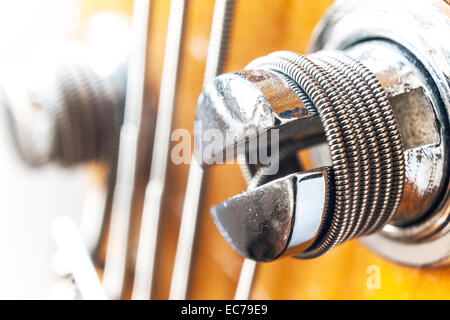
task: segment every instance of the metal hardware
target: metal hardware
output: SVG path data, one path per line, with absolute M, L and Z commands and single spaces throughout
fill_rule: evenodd
M 213 208 L 212 212 L 214 219 L 219 227 L 221 232 L 227 240 L 241 255 L 257 261 L 271 261 L 284 255 L 305 250 L 316 240 L 323 226 L 328 214 L 330 198 L 329 190 L 330 186 L 330 177 L 328 171 L 332 170 L 323 168 L 315 170 L 292 174 L 268 183 L 231 198 Z
M 50 162 L 56 162 L 64 166 L 69 166 L 92 160 L 98 160 L 112 164 L 116 156 L 120 128 L 123 119 L 126 73 L 126 61 L 117 61 L 110 75 L 99 74 L 91 65 L 89 60 L 95 53 L 86 46 L 70 44 L 65 49 L 69 51 L 76 50 L 81 51 L 77 60 L 73 60 L 67 57 L 60 63 L 32 68 L 16 80 L 10 79 L 3 84 L 3 104 L 6 108 L 10 119 L 11 131 L 18 150 L 24 161 L 33 166 L 37 166 Z
M 209 127 L 239 129 L 233 133 L 238 137 L 235 144 L 252 139 L 248 132 L 241 132 L 241 128 L 252 129 L 256 133 L 276 128 L 274 124 L 279 124 L 281 145 L 287 138 L 305 141 L 305 135 L 320 134 L 309 132 L 306 120 L 319 119 L 324 124 L 313 126 L 324 131 L 329 145 L 334 174 L 336 179 L 334 212 L 330 216 L 330 224 L 317 244 L 298 251 L 304 257 L 315 257 L 326 252 L 337 244 L 352 238 L 378 229 L 389 220 L 398 205 L 401 194 L 404 170 L 401 145 L 395 120 L 380 85 L 369 71 L 358 62 L 336 53 L 323 52 L 320 56 L 309 58 L 286 52 L 280 52 L 259 59 L 247 66 L 251 71 L 218 77 L 202 95 L 199 101 L 198 115 L 205 121 L 212 117 L 216 122 L 203 126 L 207 131 Z M 240 240 L 231 238 L 229 234 L 240 235 L 242 231 L 234 233 L 230 224 L 225 227 L 223 219 L 216 219 L 220 229 L 232 243 Z M 279 72 L 292 79 L 297 88 L 291 89 L 290 84 L 272 71 Z M 284 208 L 265 207 L 270 211 L 285 216 Z M 276 259 L 276 255 L 267 258 L 252 256 L 247 252 L 246 256 L 261 261 Z M 256 246 L 256 235 L 251 233 L 252 240 L 247 241 L 243 246 Z M 227 123 L 215 123 L 224 119 L 241 122 L 238 126 Z M 237 208 L 224 203 L 228 216 Z M 305 105 L 317 108 L 310 115 Z M 236 115 L 251 115 L 248 119 L 240 119 Z M 255 193 L 247 193 L 243 197 L 255 198 Z M 260 210 L 251 210 L 253 216 L 261 214 Z M 284 94 L 289 89 L 292 95 Z M 250 210 L 244 206 L 241 211 Z M 250 230 L 250 226 L 246 224 L 245 229 Z M 322 194 L 318 188 L 317 195 Z M 310 201 L 315 202 L 314 196 Z
M 374 248 L 378 242 L 383 253 L 395 261 L 412 265 L 436 265 L 447 259 L 450 251 L 447 226 L 449 210 L 446 203 L 448 191 L 448 127 L 449 93 L 448 72 L 450 65 L 449 43 L 436 45 L 433 40 L 438 30 L 449 30 L 448 8 L 442 3 L 423 4 L 399 1 L 393 5 L 372 1 L 367 2 L 347 1 L 335 4 L 320 25 L 313 43 L 313 51 L 324 49 L 307 57 L 288 52 L 280 52 L 255 60 L 243 71 L 217 77 L 204 90 L 199 100 L 197 120 L 202 120 L 202 129 L 195 132 L 197 157 L 205 167 L 231 149 L 238 149 L 241 144 L 248 145 L 264 131 L 280 130 L 280 146 L 320 134 L 313 130 L 319 128 L 327 139 L 329 150 L 325 155 L 326 161 L 316 166 L 331 165 L 334 179 L 328 212 L 309 216 L 323 218 L 321 231 L 311 228 L 316 240 L 305 246 L 290 245 L 288 239 L 294 234 L 288 222 L 302 212 L 302 207 L 295 205 L 292 180 L 296 174 L 285 177 L 285 172 L 269 179 L 278 179 L 230 199 L 212 209 L 213 215 L 223 235 L 243 256 L 259 261 L 269 261 L 287 253 L 302 258 L 312 258 L 325 253 L 336 245 L 350 239 L 378 232 L 364 241 Z M 202 140 L 203 131 L 213 128 L 232 133 L 236 140 L 204 159 Z M 323 205 L 323 188 L 317 186 L 309 200 L 314 208 Z M 413 259 L 413 249 L 427 246 L 435 251 Z M 260 175 L 261 166 L 247 167 L 250 177 Z M 379 26 L 380 16 L 385 19 L 396 16 L 395 26 L 389 23 Z M 402 29 L 411 22 L 420 35 Z M 389 251 L 389 243 L 395 244 L 396 258 Z M 437 18 L 425 24 L 431 17 L 419 18 L 429 13 Z M 397 24 L 397 13 L 406 23 Z M 411 124 L 420 124 L 420 134 Z M 401 247 L 412 253 L 398 253 Z M 354 22 L 355 15 L 361 23 Z M 431 57 L 425 55 L 431 51 Z
M 442 36 L 450 32 L 450 7 L 443 1 L 366 1 L 363 5 L 358 1 L 337 1 L 319 24 L 311 43 L 311 51 L 332 49 L 343 50 L 351 56 L 361 61 L 375 73 L 386 91 L 398 121 L 405 149 L 406 178 L 403 199 L 398 211 L 392 222 L 384 227 L 382 232 L 362 239 L 369 248 L 393 261 L 410 266 L 439 266 L 448 262 L 450 257 L 449 206 L 449 174 L 448 170 L 449 152 L 450 74 L 450 41 Z

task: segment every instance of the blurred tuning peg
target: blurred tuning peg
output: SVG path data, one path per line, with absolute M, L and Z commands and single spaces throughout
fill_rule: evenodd
M 101 250 L 105 242 L 116 175 L 116 164 L 118 153 L 120 130 L 123 121 L 126 89 L 128 56 L 130 32 L 129 24 L 124 17 L 109 13 L 100 13 L 88 20 L 82 31 L 82 40 L 64 43 L 57 49 L 48 49 L 45 55 L 37 56 L 12 75 L 5 77 L 1 89 L 1 102 L 8 115 L 11 132 L 19 154 L 26 163 L 32 166 L 38 166 L 52 162 L 64 166 L 71 166 L 91 161 L 98 161 L 106 165 L 108 172 L 106 183 L 90 184 L 82 216 L 81 231 L 83 249 L 93 261 L 88 263 L 101 264 Z M 51 294 L 55 298 L 81 298 L 76 271 L 80 263 L 56 253 L 55 259 L 64 260 L 53 268 L 60 278 Z
M 91 160 L 114 161 L 117 151 L 120 127 L 122 123 L 126 85 L 127 44 L 129 31 L 127 23 L 121 18 L 112 14 L 103 13 L 91 18 L 84 31 L 84 41 L 69 42 L 59 49 L 48 53 L 46 57 L 34 58 L 30 66 L 5 79 L 2 89 L 2 102 L 9 114 L 11 130 L 19 153 L 28 164 L 35 166 L 50 162 L 56 162 L 64 166 L 72 165 Z

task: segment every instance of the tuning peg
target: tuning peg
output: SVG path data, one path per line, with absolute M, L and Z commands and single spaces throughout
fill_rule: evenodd
M 5 108 L 9 117 L 12 136 L 18 151 L 24 161 L 30 165 L 37 166 L 50 162 L 56 162 L 66 167 L 87 161 L 96 160 L 113 163 L 117 153 L 119 133 L 123 118 L 126 83 L 126 48 L 128 29 L 127 23 L 123 19 L 112 14 L 103 13 L 93 17 L 86 32 L 89 37 L 84 41 L 73 41 L 63 44 L 56 49 L 47 51 L 45 56 L 34 56 L 25 66 L 18 69 L 14 74 L 5 77 L 1 91 L 1 103 Z M 111 29 L 116 32 L 114 40 L 110 37 Z
M 331 211 L 332 201 L 330 197 L 331 177 L 331 168 L 323 168 L 299 173 L 295 173 L 268 183 L 233 197 L 212 208 L 212 215 L 221 233 L 227 240 L 241 255 L 256 261 L 271 261 L 285 255 L 293 255 L 307 250 L 319 236 Z
M 203 167 L 215 163 L 221 163 L 231 157 L 237 156 L 238 149 L 248 142 L 264 133 L 275 130 L 279 130 L 279 142 L 302 139 L 323 134 L 318 115 L 310 100 L 300 87 L 287 77 L 279 73 L 268 70 L 243 70 L 243 71 L 226 74 L 217 77 L 205 87 L 199 98 L 194 131 L 196 158 Z M 207 132 L 220 134 L 224 143 L 220 145 L 216 144 L 214 150 L 210 149 L 206 140 Z M 247 143 L 246 145 L 250 153 L 256 151 L 253 147 L 255 143 Z
M 2 103 L 6 108 L 10 121 L 11 131 L 18 151 L 24 161 L 33 166 L 38 166 L 53 161 L 65 166 L 72 165 L 91 160 L 99 160 L 103 161 L 113 159 L 117 148 L 119 132 L 123 117 L 123 110 L 125 79 L 117 86 L 111 85 L 111 79 L 103 79 L 86 65 L 67 65 L 59 68 L 52 74 L 54 78 L 42 77 L 40 86 L 34 87 L 25 87 L 23 82 L 14 83 L 10 81 L 4 85 Z M 49 80 L 43 89 L 44 78 Z
M 258 261 L 270 261 L 286 255 L 295 255 L 301 258 L 312 258 L 322 255 L 337 245 L 351 239 L 382 231 L 387 232 L 399 221 L 412 221 L 426 212 L 420 207 L 412 213 L 406 213 L 407 203 L 415 193 L 410 190 L 404 195 L 406 166 L 411 170 L 427 171 L 430 166 L 440 170 L 438 165 L 423 162 L 419 164 L 410 160 L 418 149 L 422 152 L 424 148 L 441 153 L 433 144 L 438 143 L 439 135 L 433 122 L 433 112 L 427 112 L 437 108 L 424 92 L 431 92 L 416 66 L 410 63 L 404 52 L 384 43 L 372 42 L 349 50 L 374 68 L 390 93 L 389 99 L 381 82 L 365 65 L 341 51 L 320 51 L 308 56 L 285 51 L 277 52 L 257 59 L 248 65 L 245 70 L 219 76 L 206 86 L 199 99 L 195 137 L 195 150 L 197 159 L 204 167 L 227 159 L 228 151 L 245 159 L 244 168 L 250 182 L 248 191 L 227 200 L 212 209 L 212 215 L 221 232 L 230 244 L 245 257 Z M 311 171 L 301 172 L 296 154 L 299 150 L 325 141 L 328 145 L 328 162 Z M 261 145 L 250 142 L 260 139 L 264 133 L 277 131 L 279 139 L 270 142 L 268 149 L 277 151 L 271 164 L 250 163 L 252 152 L 260 152 Z M 209 130 L 215 130 L 224 136 L 231 135 L 234 139 L 226 139 L 224 145 L 205 146 L 204 137 Z M 418 136 L 409 128 L 419 114 L 428 134 Z M 405 92 L 392 84 L 400 79 L 407 85 L 413 83 L 419 88 Z M 375 55 L 387 56 L 381 68 L 379 62 L 373 62 Z M 385 70 L 397 69 L 399 77 Z M 404 151 L 410 159 L 405 163 Z

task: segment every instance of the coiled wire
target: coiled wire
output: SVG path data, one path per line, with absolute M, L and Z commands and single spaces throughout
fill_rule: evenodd
M 57 77 L 58 88 L 60 103 L 54 119 L 56 128 L 56 145 L 53 158 L 63 165 L 70 165 L 91 160 L 99 160 L 106 161 L 116 157 L 120 128 L 123 118 L 124 92 L 123 88 L 118 89 L 108 83 L 109 79 L 102 79 L 87 66 L 88 65 L 69 65 L 61 70 Z
M 397 124 L 383 88 L 371 71 L 357 61 L 340 52 L 321 51 L 307 57 L 293 52 L 279 51 L 253 61 L 247 68 L 254 69 L 263 69 L 282 74 L 282 78 L 291 86 L 308 108 L 313 108 L 319 115 L 323 126 L 331 157 L 335 186 L 334 203 L 328 227 L 314 244 L 307 250 L 298 256 L 302 258 L 313 258 L 325 253 L 337 245 L 358 236 L 364 235 L 378 231 L 389 221 L 397 209 L 402 196 L 405 172 L 403 149 Z M 250 184 L 261 184 L 262 168 L 255 172 L 246 172 L 253 177 Z
M 69 166 L 92 160 L 106 162 L 112 164 L 116 158 L 119 133 L 123 118 L 126 74 L 118 67 L 113 75 L 108 76 L 98 75 L 85 60 L 65 63 L 55 67 L 54 72 L 49 72 L 48 79 L 43 80 L 44 84 L 13 85 L 14 90 L 4 90 L 3 102 L 10 116 L 10 124 L 17 149 L 23 160 L 30 166 L 39 166 L 49 162 L 55 162 L 63 166 Z M 16 100 L 17 91 L 27 103 L 23 105 L 22 100 Z M 43 127 L 48 128 L 44 131 L 39 129 Z M 41 149 L 41 145 L 45 145 L 45 149 Z M 22 117 L 28 121 L 23 122 Z

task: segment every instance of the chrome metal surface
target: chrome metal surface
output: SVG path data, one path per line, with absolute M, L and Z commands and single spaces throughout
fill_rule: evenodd
M 309 135 L 316 135 L 322 132 L 319 119 L 314 109 L 309 108 L 297 94 L 281 76 L 274 72 L 262 70 L 246 70 L 239 72 L 221 75 L 217 77 L 205 87 L 199 99 L 196 116 L 196 128 L 194 128 L 195 154 L 199 163 L 203 166 L 216 163 L 222 163 L 227 159 L 227 155 L 235 156 L 235 150 L 239 149 L 246 142 L 269 130 L 279 129 L 281 134 L 280 140 L 299 139 Z M 207 144 L 203 143 L 204 135 L 208 130 L 219 130 L 224 137 L 231 137 L 225 141 L 223 148 L 214 150 L 214 154 L 206 154 Z M 256 143 L 248 143 L 249 146 L 256 146 Z
M 327 217 L 330 199 L 329 189 L 330 185 L 328 169 L 324 168 L 289 175 L 250 190 L 231 198 L 212 208 L 212 215 L 220 231 L 227 241 L 244 257 L 257 261 L 272 261 L 284 255 L 290 255 L 305 251 L 317 238 Z
M 169 299 L 185 299 L 187 295 L 187 291 L 189 283 L 191 262 L 196 232 L 196 228 L 201 199 L 205 173 L 193 157 L 190 167 L 186 191 L 183 208 L 179 235 L 169 296 Z M 222 72 L 226 60 L 229 38 L 233 15 L 235 0 L 216 0 L 213 17 L 207 58 L 204 79 L 204 85 L 208 84 L 216 75 Z
M 127 255 L 129 230 L 137 166 L 138 152 L 138 141 L 141 124 L 141 118 L 143 110 L 144 86 L 146 69 L 147 37 L 149 24 L 150 0 L 136 0 L 134 3 L 131 33 L 130 53 L 128 71 L 127 89 L 125 106 L 124 123 L 120 132 L 120 137 L 116 184 L 114 193 L 107 249 L 103 279 L 103 284 L 108 296 L 113 299 L 117 299 L 121 297 L 126 268 L 126 263 L 131 257 Z
M 376 74 L 386 91 L 400 125 L 400 130 L 405 146 L 406 179 L 404 197 L 395 218 L 378 234 L 368 237 L 363 240 L 370 248 L 393 261 L 412 266 L 440 266 L 449 260 L 450 235 L 448 225 L 450 211 L 448 205 L 450 188 L 448 183 L 450 87 L 450 40 L 441 36 L 450 32 L 450 7 L 443 1 L 363 1 L 349 0 L 351 1 L 337 1 L 330 9 L 318 27 L 311 45 L 311 51 L 330 49 L 344 50 L 350 55 L 362 61 Z
M 172 0 L 169 19 L 163 68 L 155 133 L 149 182 L 146 188 L 144 206 L 139 234 L 132 299 L 150 299 L 154 272 L 161 206 L 165 186 L 172 121 L 175 105 L 178 81 L 181 63 L 181 53 L 184 36 L 189 0 Z
M 403 150 L 399 132 L 393 112 L 382 87 L 371 71 L 359 62 L 339 52 L 323 51 L 308 57 L 289 52 L 277 52 L 255 60 L 244 71 L 217 77 L 204 91 L 199 100 L 197 119 L 207 122 L 195 131 L 196 154 L 206 158 L 202 160 L 204 164 L 219 162 L 223 152 L 261 137 L 262 132 L 280 130 L 279 142 L 281 150 L 289 139 L 296 141 L 305 141 L 317 135 L 325 136 L 328 143 L 334 177 L 333 188 L 333 208 L 321 236 L 296 251 L 287 250 L 301 258 L 312 258 L 324 254 L 335 246 L 352 238 L 380 230 L 395 214 L 403 192 L 404 172 Z M 255 236 L 254 228 L 259 231 L 258 216 L 266 219 L 261 223 L 265 226 L 273 225 L 282 226 L 273 215 L 261 215 L 265 208 L 287 219 L 285 207 L 273 206 L 275 195 L 281 188 L 269 188 L 270 183 L 258 189 L 231 199 L 216 207 L 212 212 L 216 222 L 224 237 L 243 255 L 258 261 L 278 259 L 278 251 L 268 257 L 249 252 L 259 252 L 258 242 L 267 250 L 273 249 L 269 244 L 262 241 L 245 241 L 247 236 L 254 240 Z M 219 130 L 226 137 L 231 130 L 232 139 L 225 139 L 232 142 L 210 156 L 205 154 L 202 138 L 206 130 Z M 271 231 L 266 234 L 267 238 L 283 247 L 277 237 L 288 239 L 281 229 L 279 234 Z M 271 169 L 272 165 L 254 172 L 249 168 L 250 176 L 260 181 L 261 172 Z M 316 207 L 323 205 L 319 191 L 309 200 Z M 283 203 L 290 208 L 288 198 L 294 203 L 293 194 L 284 198 Z M 253 203 L 264 203 L 263 207 L 251 208 Z M 277 149 L 271 140 L 272 154 Z M 251 153 L 251 147 L 239 151 Z M 311 126 L 311 118 L 319 122 Z M 295 149 L 290 151 L 291 155 L 296 155 Z M 255 148 L 261 147 L 254 143 Z
M 446 184 L 446 142 L 441 140 L 445 135 L 445 126 L 441 125 L 439 119 L 434 110 L 438 110 L 442 103 L 440 97 L 434 93 L 435 88 L 426 71 L 415 58 L 403 48 L 391 42 L 379 40 L 372 40 L 359 43 L 346 50 L 350 54 L 365 64 L 375 73 L 382 84 L 388 96 L 398 123 L 405 151 L 406 171 L 405 191 L 399 208 L 390 223 L 397 226 L 405 226 L 423 218 L 429 213 L 435 203 L 439 201 L 442 191 Z
M 277 168 L 282 167 L 282 170 L 277 171 L 282 177 L 283 173 L 279 171 L 290 172 L 295 172 L 301 169 L 299 165 L 293 166 L 291 165 L 296 162 L 291 156 L 300 150 L 309 146 L 315 145 L 321 141 L 325 141 L 325 137 L 321 135 L 315 137 L 303 139 L 298 141 L 286 143 L 279 151 L 278 157 L 275 160 Z M 246 258 L 243 263 L 240 274 L 238 285 L 235 294 L 235 300 L 247 300 L 250 296 L 257 268 L 257 262 L 253 260 Z M 273 169 L 269 167 L 263 167 L 259 169 L 254 173 L 247 163 L 247 155 L 242 155 L 242 154 L 237 157 L 243 156 L 244 160 L 241 165 L 242 170 L 247 182 L 249 190 L 259 186 L 266 182 L 267 179 L 274 179 L 274 175 L 270 175 L 273 171 Z M 287 160 L 287 164 L 283 162 Z M 327 193 L 328 197 L 331 194 Z M 306 100 L 305 97 L 302 98 Z
M 310 248 L 297 256 L 303 258 L 311 258 L 326 252 L 337 244 L 357 236 L 362 236 L 382 230 L 379 234 L 367 237 L 365 242 L 394 261 L 416 266 L 439 265 L 449 260 L 450 245 L 448 231 L 449 210 L 448 206 L 449 100 L 450 43 L 436 36 L 446 30 L 450 31 L 450 10 L 441 0 L 428 3 L 399 1 L 394 4 L 383 1 L 344 1 L 334 5 L 318 29 L 312 51 L 326 49 L 306 57 L 286 52 L 280 52 L 255 60 L 246 68 L 279 72 L 292 79 L 306 94 L 318 112 L 328 141 L 329 151 L 324 156 L 332 161 L 335 178 L 335 202 L 330 224 L 323 237 Z M 275 129 L 277 124 L 283 137 L 284 124 L 276 115 L 272 96 L 279 98 L 282 106 L 290 105 L 277 78 L 259 73 L 259 79 L 267 80 L 268 84 L 243 76 L 242 72 L 218 77 L 204 92 L 200 99 L 198 116 L 203 120 L 212 119 L 205 129 L 214 128 L 235 133 L 238 138 L 217 153 L 202 159 L 205 165 L 216 162 L 223 152 L 255 138 L 260 132 Z M 256 214 L 265 213 L 264 209 L 281 213 L 287 210 L 271 210 L 275 192 L 270 187 L 272 182 L 257 189 L 230 199 L 213 209 L 213 214 L 220 229 L 230 243 L 244 256 L 264 261 L 267 257 L 252 253 L 259 247 L 246 241 L 256 234 L 252 228 L 258 226 Z M 259 175 L 257 171 L 249 165 L 244 170 L 248 180 Z M 285 234 L 282 229 L 277 235 L 264 234 L 273 241 Z M 268 250 L 274 247 L 263 241 L 253 241 Z M 195 152 L 204 156 L 204 147 L 199 142 Z M 327 51 L 331 49 L 345 50 L 353 59 L 338 51 Z M 203 123 L 196 133 L 200 136 L 205 127 Z M 253 217 L 245 223 L 241 220 L 249 216 Z M 255 209 L 254 203 L 266 204 Z M 270 220 L 282 226 L 273 216 Z M 282 202 L 289 207 L 292 200 Z M 300 125 L 293 131 L 301 132 Z M 272 200 L 264 203 L 265 196 Z M 382 20 L 390 21 L 380 26 Z M 263 192 L 266 185 L 270 192 Z M 271 94 L 269 88 L 279 94 Z M 411 32 L 410 27 L 418 33 Z

